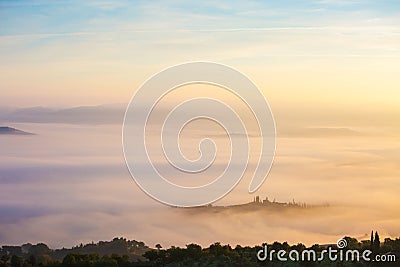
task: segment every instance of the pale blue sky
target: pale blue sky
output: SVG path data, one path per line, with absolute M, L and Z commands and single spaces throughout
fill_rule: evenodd
M 357 24 L 348 26 L 368 26 L 368 20 L 386 20 L 399 15 L 400 5 L 399 1 L 365 1 L 322 0 L 318 1 L 222 1 L 218 3 L 212 1 L 88 1 L 84 3 L 80 1 L 0 1 L 1 35 L 63 34 L 92 33 L 131 30 L 160 30 L 172 32 L 178 30 L 228 30 L 244 28 L 283 27 L 315 27 L 334 26 L 353 20 L 361 19 Z M 395 24 L 391 26 L 399 26 Z

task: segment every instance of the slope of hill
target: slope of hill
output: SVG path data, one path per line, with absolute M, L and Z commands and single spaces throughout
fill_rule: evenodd
M 35 134 L 31 133 L 16 129 L 11 127 L 5 126 L 0 126 L 0 135 L 33 135 Z

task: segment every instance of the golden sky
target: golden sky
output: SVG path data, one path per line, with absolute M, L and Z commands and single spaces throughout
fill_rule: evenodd
M 172 65 L 195 60 L 218 62 L 229 65 L 247 74 L 265 93 L 272 105 L 293 105 L 323 107 L 344 107 L 352 109 L 393 109 L 398 107 L 400 78 L 400 61 L 399 8 L 397 3 L 386 1 L 304 1 L 272 3 L 254 1 L 229 5 L 225 3 L 216 4 L 208 2 L 199 3 L 161 2 L 140 2 L 131 3 L 123 1 L 86 2 L 19 1 L 21 2 L 1 2 L 0 7 L 0 69 L 1 105 L 21 107 L 34 106 L 67 106 L 90 105 L 128 102 L 133 92 L 150 76 Z

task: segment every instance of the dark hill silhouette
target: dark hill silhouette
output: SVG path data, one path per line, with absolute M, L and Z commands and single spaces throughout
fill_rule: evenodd
M 297 202 L 293 199 L 292 201 L 288 202 L 279 202 L 275 200 L 269 200 L 267 196 L 265 199 L 261 199 L 259 196 L 255 196 L 252 202 L 242 204 L 223 206 L 215 206 L 210 204 L 205 206 L 178 208 L 181 209 L 196 212 L 213 212 L 211 213 L 220 212 L 252 212 L 256 211 L 260 212 L 264 211 L 271 212 L 276 211 L 303 210 L 320 209 L 324 209 L 330 207 L 329 203 L 318 205 L 312 205 L 305 203 Z
M 11 127 L 5 126 L 0 126 L 0 135 L 33 135 L 35 134 L 31 133 L 16 129 Z

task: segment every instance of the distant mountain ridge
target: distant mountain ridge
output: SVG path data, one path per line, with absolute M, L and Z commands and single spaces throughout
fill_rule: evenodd
M 88 106 L 82 106 L 70 108 L 56 109 L 54 108 L 38 107 L 8 109 L 7 111 L 3 111 L 0 115 L 0 121 L 4 122 L 27 123 L 56 123 L 79 124 L 120 124 L 122 123 L 126 107 L 126 104 L 114 104 L 110 105 Z
M 33 135 L 35 134 L 31 133 L 16 129 L 11 127 L 5 126 L 0 126 L 0 135 Z
M 36 107 L 22 108 L 0 107 L 0 122 L 5 123 L 49 123 L 99 125 L 122 125 L 125 113 L 127 107 L 127 103 L 110 104 L 91 106 L 81 106 L 66 108 L 51 108 L 39 106 Z M 310 127 L 306 123 L 298 125 L 282 126 L 277 128 L 277 136 L 286 137 L 330 138 L 335 137 L 357 137 L 364 136 L 366 133 L 347 127 L 328 127 L 322 126 L 318 127 L 314 126 Z M 245 138 L 249 137 L 254 138 L 260 137 L 256 134 L 248 133 L 250 134 L 241 136 Z M 225 137 L 225 133 L 216 133 L 213 137 Z M 140 108 L 145 112 L 145 102 Z M 230 135 L 236 135 L 235 133 Z

